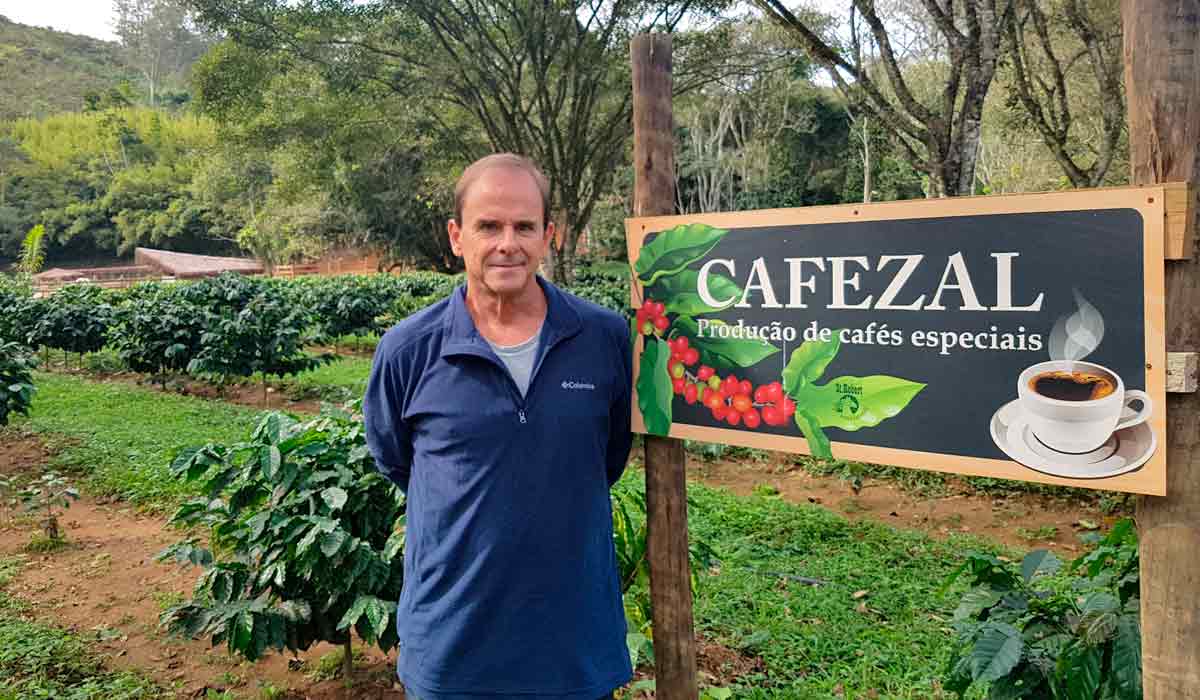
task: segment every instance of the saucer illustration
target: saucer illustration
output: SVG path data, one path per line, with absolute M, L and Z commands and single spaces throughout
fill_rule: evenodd
M 1017 399 L 1002 406 L 991 419 L 991 435 L 996 445 L 1013 460 L 1036 471 L 1053 476 L 1081 479 L 1109 478 L 1138 469 L 1155 453 L 1156 439 L 1150 426 L 1145 422 L 1117 431 L 1100 447 L 1088 453 L 1072 454 L 1057 451 L 1044 445 L 1030 429 Z

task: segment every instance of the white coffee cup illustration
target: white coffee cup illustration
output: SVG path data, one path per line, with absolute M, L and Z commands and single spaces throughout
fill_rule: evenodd
M 1081 361 L 1053 360 L 1036 364 L 1024 370 L 1018 378 L 1018 395 L 1021 408 L 1035 437 L 1048 447 L 1056 451 L 1075 454 L 1087 453 L 1100 447 L 1118 430 L 1145 422 L 1151 415 L 1152 403 L 1148 395 L 1141 390 L 1126 390 L 1122 378 L 1102 365 Z M 1141 409 L 1135 409 L 1131 404 L 1141 403 Z

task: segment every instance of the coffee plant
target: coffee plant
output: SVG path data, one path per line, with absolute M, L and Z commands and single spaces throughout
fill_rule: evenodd
M 7 425 L 13 412 L 28 415 L 35 389 L 32 374 L 36 361 L 25 346 L 15 342 L 0 342 L 0 426 Z
M 59 542 L 63 539 L 58 519 L 60 510 L 69 508 L 71 500 L 78 500 L 79 496 L 78 491 L 69 486 L 65 478 L 55 472 L 49 472 L 17 494 L 26 510 L 38 514 L 45 536 L 49 543 Z
M 319 335 L 325 340 L 334 342 L 342 336 L 360 336 L 383 331 L 378 319 L 386 313 L 393 299 L 390 293 L 370 277 L 360 276 L 343 276 L 331 278 L 318 278 L 319 283 L 307 285 L 303 303 L 313 314 Z
M 1131 520 L 1119 521 L 1094 550 L 1064 568 L 1048 550 L 1031 551 L 1019 565 L 989 555 L 973 554 L 946 584 L 967 573 L 972 587 L 963 596 L 953 616 L 957 636 L 944 683 L 946 689 L 963 695 L 976 686 L 986 686 L 989 700 L 1015 700 L 1019 698 L 1065 700 L 1133 700 L 1142 698 L 1139 598 L 1138 540 Z
M 318 418 L 301 423 L 275 412 L 262 418 L 247 442 L 226 446 L 212 444 L 182 452 L 172 465 L 173 475 L 196 486 L 203 495 L 182 505 L 170 520 L 173 524 L 202 527 L 212 533 L 206 546 L 189 539 L 166 550 L 159 557 L 204 568 L 190 599 L 165 611 L 161 621 L 171 632 L 191 637 L 210 636 L 214 645 L 224 643 L 230 652 L 255 661 L 269 649 L 299 651 L 321 641 L 344 645 L 347 679 L 352 657 L 350 631 L 386 652 L 398 644 L 393 619 L 403 579 L 403 525 L 404 501 L 402 493 L 379 473 L 367 450 L 360 416 L 329 409 Z
M 155 374 L 165 386 L 167 374 L 184 372 L 200 351 L 205 319 L 204 310 L 174 294 L 168 288 L 153 288 L 140 292 L 137 299 L 116 307 L 108 331 L 108 344 L 131 370 Z
M 629 315 L 630 299 L 630 282 L 628 273 L 619 274 L 595 271 L 589 268 L 583 268 L 577 271 L 574 279 L 568 288 L 571 293 L 622 314 Z
M 302 309 L 288 306 L 264 294 L 252 298 L 241 310 L 206 314 L 199 350 L 186 366 L 189 373 L 217 378 L 222 385 L 231 377 L 249 377 L 261 372 L 264 402 L 266 398 L 266 379 L 269 375 L 284 376 L 309 370 L 333 358 L 329 356 L 314 357 L 304 352 L 304 348 L 312 339 L 306 331 L 306 312 Z
M 39 303 L 40 316 L 33 325 L 28 337 L 30 345 L 48 347 L 78 354 L 97 351 L 104 346 L 113 309 L 107 302 L 103 288 L 92 285 L 72 284 L 61 288 Z
M 0 343 L 9 342 L 28 344 L 30 331 L 37 319 L 38 306 L 33 299 L 33 292 L 29 277 L 24 275 L 14 276 L 0 275 Z

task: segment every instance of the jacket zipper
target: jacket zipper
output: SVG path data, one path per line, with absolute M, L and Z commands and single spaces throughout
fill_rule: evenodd
M 517 408 L 517 413 L 520 424 L 525 425 L 528 421 L 526 413 L 527 404 L 509 370 L 498 357 L 493 359 L 494 352 L 490 355 L 481 352 L 481 356 L 503 373 Z M 531 373 L 526 395 L 529 395 L 532 391 L 544 359 L 549 353 L 564 338 L 556 338 L 544 349 L 540 348 L 535 364 Z

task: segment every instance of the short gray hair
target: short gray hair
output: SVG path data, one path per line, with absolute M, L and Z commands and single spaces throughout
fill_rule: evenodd
M 464 200 L 474 182 L 487 171 L 496 168 L 508 168 L 523 171 L 533 178 L 541 196 L 543 208 L 543 228 L 550 222 L 550 187 L 548 179 L 538 166 L 529 158 L 508 152 L 489 155 L 479 159 L 467 167 L 457 181 L 454 192 L 455 221 L 463 225 L 462 214 Z

